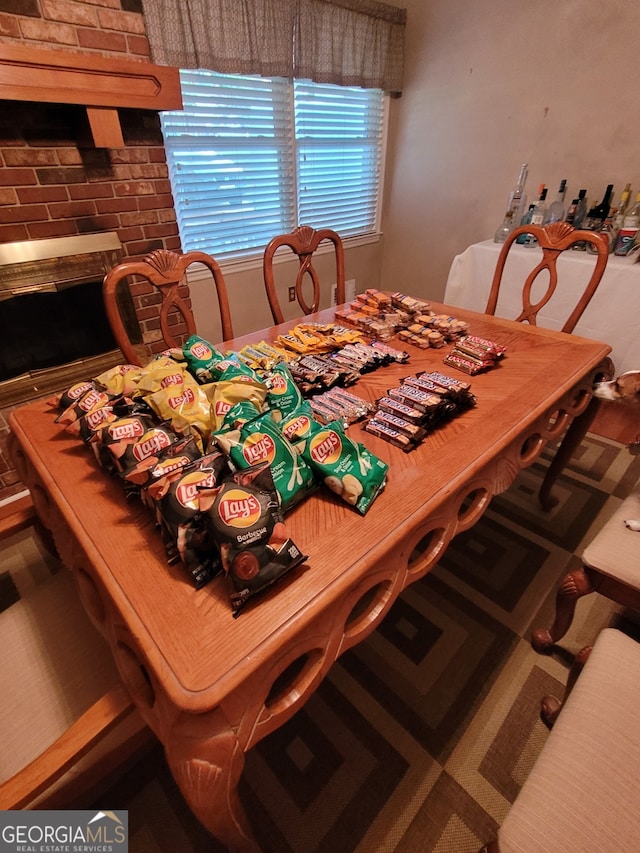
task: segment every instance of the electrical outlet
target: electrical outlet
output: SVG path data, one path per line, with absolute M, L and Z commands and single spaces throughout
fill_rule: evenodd
M 355 297 L 355 289 L 356 283 L 354 279 L 345 281 L 345 302 L 351 302 Z M 334 307 L 337 303 L 337 285 L 335 282 L 331 288 L 331 300 L 330 304 Z
M 296 291 L 295 286 L 290 286 L 288 290 L 288 298 L 289 302 L 295 302 L 296 298 Z

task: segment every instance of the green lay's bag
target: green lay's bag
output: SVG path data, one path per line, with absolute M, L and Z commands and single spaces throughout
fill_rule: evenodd
M 243 469 L 266 462 L 270 465 L 274 484 L 280 498 L 283 511 L 287 510 L 304 497 L 315 487 L 313 473 L 306 462 L 281 432 L 275 423 L 269 411 L 253 419 L 242 424 L 238 429 L 216 434 L 215 439 L 218 445 L 229 457 L 231 464 L 237 469 Z
M 267 383 L 269 389 L 267 395 L 267 403 L 273 413 L 274 420 L 278 421 L 288 415 L 299 407 L 303 399 L 299 389 L 294 380 L 288 367 L 283 361 L 273 367 L 268 376 Z
M 228 363 L 226 356 L 220 352 L 210 343 L 197 335 L 191 335 L 183 345 L 183 354 L 189 370 L 201 384 L 214 381 L 219 378 L 220 374 L 224 369 L 224 365 L 219 371 L 217 367 L 220 362 Z
M 385 484 L 388 465 L 374 455 L 363 445 L 354 441 L 346 435 L 339 420 L 324 425 L 312 420 L 306 426 L 306 437 L 301 439 L 296 445 L 318 479 L 322 479 L 328 487 L 364 515 Z

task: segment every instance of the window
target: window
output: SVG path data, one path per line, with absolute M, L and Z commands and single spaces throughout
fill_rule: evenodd
M 163 131 L 183 250 L 202 250 L 221 260 L 259 254 L 272 237 L 302 224 L 335 229 L 344 238 L 377 232 L 382 179 L 382 160 L 386 105 L 382 91 L 282 79 L 220 74 L 201 70 L 180 71 L 184 110 L 161 113 Z

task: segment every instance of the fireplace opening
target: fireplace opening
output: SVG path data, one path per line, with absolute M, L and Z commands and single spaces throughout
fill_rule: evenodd
M 2 301 L 0 308 L 0 381 L 11 379 L 22 374 L 53 367 L 80 359 L 99 355 L 117 347 L 104 311 L 102 299 L 102 281 L 95 281 L 58 292 L 49 293 L 45 292 L 21 295 Z
M 122 259 L 122 247 L 115 231 L 69 237 L 0 244 L 0 403 L 23 403 L 40 394 L 67 387 L 74 382 L 92 378 L 122 360 L 107 319 L 102 298 L 102 281 L 107 272 Z M 133 342 L 141 342 L 141 333 L 130 291 L 127 286 L 118 292 L 119 310 Z

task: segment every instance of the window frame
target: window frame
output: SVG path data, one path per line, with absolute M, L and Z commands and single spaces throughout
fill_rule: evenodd
M 378 181 L 378 190 L 373 228 L 370 232 L 342 237 L 345 249 L 379 242 L 382 235 L 381 224 L 384 195 L 389 117 L 389 94 L 382 93 L 380 155 Z M 216 260 L 226 273 L 242 272 L 261 268 L 264 250 L 266 242 L 235 257 L 229 257 L 222 254 L 215 254 Z M 297 187 L 298 172 L 296 160 L 297 154 L 297 146 L 294 133 L 292 143 L 293 160 L 291 167 L 294 176 L 292 189 L 297 200 Z M 288 79 L 292 126 L 295 121 L 294 102 L 294 81 Z M 331 251 L 332 247 L 321 245 L 317 251 L 320 255 Z M 280 252 L 274 259 L 274 263 L 282 263 L 288 259 Z M 176 206 L 176 216 L 178 211 L 176 197 L 170 169 L 169 177 Z M 162 128 L 163 138 L 167 152 L 167 165 L 170 166 L 164 126 Z M 296 199 L 293 206 L 297 219 L 298 207 Z M 248 75 L 223 75 L 245 77 Z M 179 232 L 180 223 L 177 216 Z

